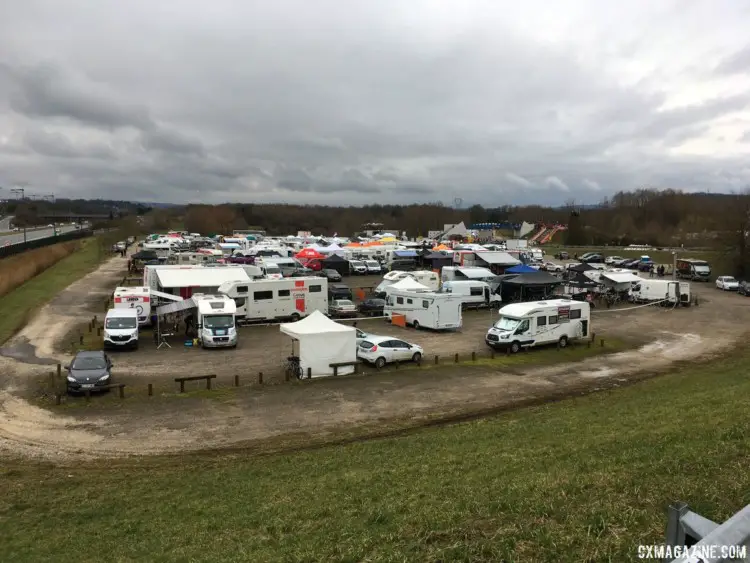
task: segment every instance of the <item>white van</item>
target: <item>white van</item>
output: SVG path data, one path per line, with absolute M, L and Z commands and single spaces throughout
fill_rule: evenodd
M 564 348 L 570 341 L 587 337 L 590 333 L 590 303 L 563 299 L 536 302 L 511 304 L 500 309 L 500 318 L 487 332 L 485 339 L 487 345 L 494 348 L 509 348 L 512 353 L 518 352 L 522 348 L 555 343 Z
M 197 337 L 199 342 L 204 348 L 227 347 L 236 348 L 238 339 L 235 316 L 236 310 L 235 301 L 225 295 L 215 295 L 195 294 L 191 297 L 196 305 Z
M 690 284 L 685 282 L 679 282 L 671 280 L 657 279 L 643 279 L 633 284 L 630 290 L 630 296 L 633 301 L 639 303 L 662 301 L 666 304 L 679 304 L 683 306 L 690 306 L 691 300 Z
M 462 306 L 460 298 L 448 293 L 422 292 L 418 293 L 407 291 L 392 290 L 388 292 L 384 309 L 384 315 L 391 320 L 394 313 L 404 315 L 406 324 L 418 328 L 422 327 L 436 330 L 455 329 L 462 327 Z
M 460 298 L 463 308 L 472 307 L 499 307 L 501 302 L 501 296 L 493 291 L 488 283 L 483 281 L 447 281 L 443 283 L 441 292 L 446 293 L 450 293 Z
M 106 314 L 104 322 L 103 342 L 105 348 L 138 348 L 139 324 L 138 312 L 134 309 L 128 308 L 114 308 L 109 310 Z

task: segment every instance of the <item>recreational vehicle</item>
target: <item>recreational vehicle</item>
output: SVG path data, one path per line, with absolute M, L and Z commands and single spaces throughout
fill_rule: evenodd
M 210 265 L 145 265 L 144 270 L 144 286 L 149 287 L 152 291 L 160 291 L 164 293 L 178 295 L 185 299 L 196 293 L 213 294 L 222 283 L 229 281 L 250 281 L 250 277 L 247 273 L 244 265 L 236 264 L 212 264 Z
M 497 276 L 492 271 L 486 268 L 470 266 L 464 267 L 447 266 L 442 268 L 441 275 L 441 282 L 450 281 L 468 280 L 477 281 L 483 281 L 490 282 Z
M 138 322 L 141 325 L 146 325 L 150 323 L 151 313 L 151 292 L 150 288 L 141 286 L 142 287 L 117 287 L 114 292 L 113 301 L 115 309 L 131 309 L 136 311 Z
M 437 273 L 429 270 L 419 270 L 415 271 L 392 271 L 385 274 L 382 280 L 374 290 L 374 295 L 384 296 L 386 288 L 405 278 L 411 278 L 423 285 L 427 287 L 432 291 L 438 291 L 440 287 L 440 279 Z
M 441 291 L 445 293 L 450 293 L 458 297 L 461 301 L 464 308 L 472 307 L 499 307 L 501 302 L 501 298 L 500 294 L 493 292 L 489 284 L 483 281 L 448 281 L 444 282 Z
M 235 316 L 237 311 L 235 301 L 225 295 L 216 295 L 195 294 L 191 297 L 195 305 L 195 323 L 197 338 L 203 348 L 222 347 L 236 347 L 238 339 Z
M 112 308 L 106 314 L 104 323 L 103 342 L 105 348 L 137 348 L 139 332 L 138 327 L 139 322 L 137 310 L 133 309 Z
M 325 314 L 328 310 L 328 284 L 326 278 L 314 277 L 273 280 L 255 280 L 248 282 L 228 282 L 221 285 L 217 292 L 235 300 L 237 317 L 242 321 L 252 322 L 265 320 L 269 321 L 290 319 L 295 321 L 317 310 Z
M 675 305 L 690 306 L 691 302 L 691 297 L 690 284 L 686 282 L 679 282 L 670 280 L 658 279 L 642 279 L 632 285 L 630 292 L 630 296 L 633 301 L 642 303 L 662 301 L 666 305 L 670 304 Z
M 460 328 L 462 324 L 462 306 L 460 298 L 448 293 L 424 292 L 419 293 L 395 290 L 388 292 L 383 314 L 391 320 L 394 313 L 404 315 L 406 323 L 416 328 L 422 327 L 436 330 L 455 329 Z
M 512 353 L 516 353 L 523 348 L 555 343 L 564 348 L 570 341 L 587 337 L 590 332 L 590 306 L 588 302 L 582 302 L 565 299 L 556 299 L 531 303 L 518 303 L 505 306 L 499 312 L 500 318 L 487 332 L 485 339 L 487 345 L 494 348 L 509 348 Z
M 711 276 L 711 269 L 709 263 L 703 260 L 689 259 L 678 259 L 676 262 L 676 272 L 678 278 L 686 279 L 696 281 L 709 281 Z

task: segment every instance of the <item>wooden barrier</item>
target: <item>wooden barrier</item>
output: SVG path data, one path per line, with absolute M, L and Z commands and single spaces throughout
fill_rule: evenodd
M 175 378 L 174 381 L 180 383 L 180 393 L 185 393 L 185 382 L 190 381 L 206 380 L 206 389 L 211 391 L 211 380 L 217 378 L 215 374 L 212 375 L 193 376 L 187 377 L 183 377 Z
M 329 364 L 329 367 L 333 368 L 333 373 L 334 377 L 338 375 L 338 368 L 343 367 L 347 367 L 352 366 L 356 367 L 359 363 L 357 360 L 352 362 L 343 362 L 333 363 Z M 310 368 L 307 369 L 310 370 Z M 355 371 L 356 373 L 356 368 Z
M 117 388 L 119 392 L 119 398 L 124 400 L 124 389 L 127 385 L 123 383 L 115 383 L 95 388 L 93 391 L 100 391 L 109 390 Z M 85 389 L 84 393 L 86 401 L 89 402 L 91 395 L 91 389 Z
M 404 328 L 406 327 L 406 323 L 405 316 L 401 314 L 393 313 L 391 317 L 391 322 L 394 326 L 398 326 Z

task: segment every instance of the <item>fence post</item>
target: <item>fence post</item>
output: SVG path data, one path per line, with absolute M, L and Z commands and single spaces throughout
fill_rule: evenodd
M 86 390 L 85 392 L 85 396 L 86 402 L 89 402 L 90 400 L 91 394 L 89 390 Z
M 435 355 L 434 360 L 434 364 L 437 365 L 439 364 L 439 356 L 437 355 Z
M 79 344 L 82 345 L 83 345 L 84 341 L 84 336 L 85 335 L 81 334 L 79 336 Z
M 57 376 L 58 378 L 62 376 L 61 375 L 62 367 L 60 363 L 57 363 L 57 369 L 56 367 L 57 372 Z
M 312 378 L 312 372 L 311 367 L 308 367 L 307 370 L 307 378 L 310 379 Z
M 235 387 L 239 387 L 239 375 L 235 374 L 234 379 L 234 385 Z
M 399 369 L 400 362 L 397 359 L 395 362 L 395 369 Z
M 60 393 L 56 393 L 55 396 L 56 405 L 60 405 L 61 403 L 61 395 Z
M 472 361 L 476 361 L 476 352 L 474 351 L 472 351 Z
M 600 347 L 604 347 L 605 346 L 605 342 L 604 339 L 601 339 L 600 342 Z
M 460 354 L 456 353 L 454 359 L 454 363 L 458 363 L 459 361 L 459 355 Z
M 207 390 L 211 390 L 211 377 L 207 377 L 209 378 L 206 378 L 206 388 Z
M 180 393 L 184 393 L 185 387 L 185 382 L 186 381 L 182 380 L 180 382 Z
M 494 360 L 495 358 L 495 350 L 493 349 L 491 349 L 491 359 Z
M 263 372 L 258 372 L 258 384 L 261 385 L 263 384 Z
M 153 387 L 152 383 L 149 383 L 148 386 L 148 396 L 153 396 Z
M 124 385 L 120 385 L 119 388 L 119 397 L 120 399 L 124 399 Z

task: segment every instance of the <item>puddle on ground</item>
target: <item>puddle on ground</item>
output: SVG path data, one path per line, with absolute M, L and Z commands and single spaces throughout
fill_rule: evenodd
M 20 337 L 15 345 L 6 347 L 0 347 L 0 356 L 10 358 L 26 364 L 41 365 L 53 365 L 58 363 L 57 359 L 47 358 L 40 358 L 36 356 L 36 348 L 30 344 L 28 340 Z

